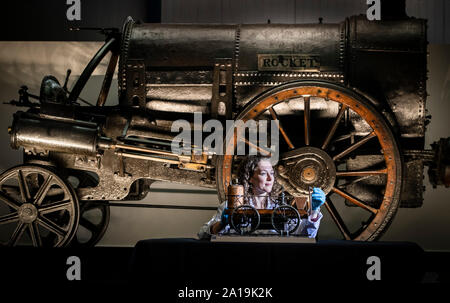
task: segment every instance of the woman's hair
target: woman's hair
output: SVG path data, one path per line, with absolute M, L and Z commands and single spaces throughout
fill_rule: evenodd
M 239 172 L 239 184 L 243 185 L 244 189 L 244 204 L 249 204 L 249 196 L 253 194 L 253 186 L 250 181 L 258 165 L 261 160 L 270 160 L 270 157 L 259 155 L 251 155 L 246 158 L 240 165 Z M 275 170 L 274 175 L 274 182 L 272 190 L 269 196 L 277 196 L 281 192 L 282 188 L 277 182 L 277 174 Z

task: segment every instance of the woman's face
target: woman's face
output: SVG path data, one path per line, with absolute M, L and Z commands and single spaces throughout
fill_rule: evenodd
M 260 160 L 249 182 L 253 185 L 253 194 L 259 195 L 271 192 L 273 187 L 274 181 L 274 171 L 272 166 L 269 160 L 264 159 Z

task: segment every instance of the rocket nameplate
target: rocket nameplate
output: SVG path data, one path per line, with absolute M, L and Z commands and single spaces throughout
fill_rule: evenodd
M 261 71 L 320 71 L 320 56 L 307 54 L 308 55 L 300 54 L 258 54 L 258 70 Z

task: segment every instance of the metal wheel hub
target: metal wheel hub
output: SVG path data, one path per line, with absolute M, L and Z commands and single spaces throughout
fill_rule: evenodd
M 304 182 L 312 182 L 316 181 L 318 176 L 318 172 L 315 166 L 313 165 L 305 167 L 304 167 L 301 172 L 301 180 Z
M 31 223 L 35 221 L 38 215 L 38 211 L 36 207 L 33 204 L 29 203 L 25 203 L 19 207 L 18 212 L 19 220 L 24 223 Z
M 336 180 L 336 168 L 333 161 L 329 155 L 321 149 L 313 147 L 303 147 L 285 153 L 281 155 L 282 164 L 278 168 L 281 177 L 289 181 L 292 186 L 302 194 L 309 195 L 309 187 L 319 187 L 326 193 L 330 192 Z

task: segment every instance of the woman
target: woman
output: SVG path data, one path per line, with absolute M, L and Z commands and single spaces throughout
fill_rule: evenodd
M 258 209 L 274 209 L 277 205 L 272 197 L 277 195 L 281 191 L 281 187 L 275 181 L 275 173 L 270 161 L 270 158 L 261 156 L 249 156 L 241 165 L 239 180 L 244 187 L 244 193 L 248 193 L 244 198 L 244 204 L 248 204 L 253 206 Z M 320 188 L 314 188 L 312 196 L 312 212 L 306 219 L 302 219 L 298 229 L 293 233 L 303 236 L 314 238 L 316 237 L 322 215 L 320 211 L 320 207 L 325 201 L 325 194 Z M 204 239 L 208 238 L 213 234 L 224 234 L 230 232 L 230 226 L 224 224 L 222 219 L 224 210 L 228 202 L 224 201 L 218 208 L 216 215 L 209 221 L 203 225 L 198 234 L 200 239 Z M 254 232 L 267 234 L 278 233 L 274 230 L 258 230 Z

